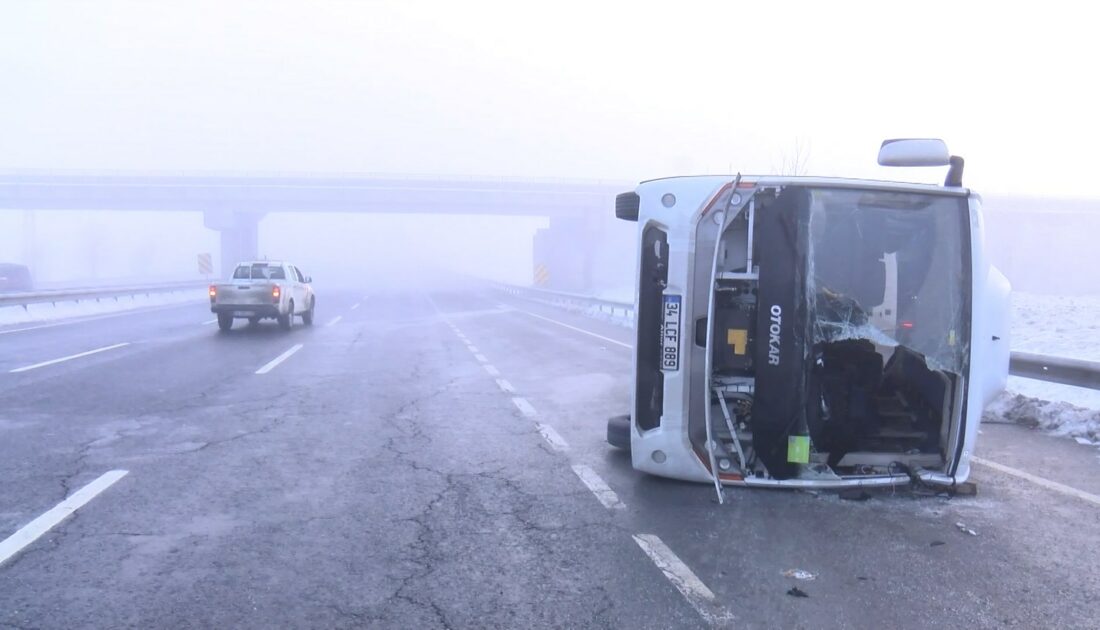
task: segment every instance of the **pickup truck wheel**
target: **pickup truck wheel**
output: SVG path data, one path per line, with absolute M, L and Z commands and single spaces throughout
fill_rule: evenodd
M 294 319 L 294 303 L 292 299 L 288 306 L 288 312 L 284 315 L 279 315 L 277 319 L 280 326 L 285 330 L 289 330 L 293 327 Z
M 631 426 L 630 415 L 622 415 L 609 418 L 607 422 L 607 442 L 611 445 L 629 452 L 631 448 Z
M 217 316 L 218 326 L 221 331 L 228 331 L 232 328 L 234 316 L 225 314 L 218 314 Z
M 313 325 L 315 304 L 315 299 L 311 299 L 310 306 L 308 310 L 302 314 L 302 318 L 304 325 L 309 326 Z

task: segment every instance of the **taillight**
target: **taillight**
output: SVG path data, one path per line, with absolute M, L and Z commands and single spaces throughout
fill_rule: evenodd
M 214 301 L 217 295 L 217 290 L 215 286 L 211 285 L 208 292 L 210 297 L 211 301 Z
M 909 330 L 914 328 L 914 323 L 911 321 L 902 321 L 900 324 L 901 328 Z
M 281 290 L 279 286 L 274 286 L 272 289 L 272 301 L 277 303 L 280 299 L 281 295 Z

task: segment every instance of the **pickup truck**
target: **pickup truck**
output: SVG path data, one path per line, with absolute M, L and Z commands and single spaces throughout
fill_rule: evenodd
M 262 319 L 276 319 L 281 327 L 286 330 L 292 329 L 295 316 L 300 316 L 306 326 L 312 325 L 315 307 L 315 296 L 311 285 L 312 279 L 304 274 L 295 266 L 284 262 L 268 261 L 242 262 L 237 266 L 228 282 L 216 283 L 209 287 L 211 311 L 217 315 L 218 325 L 221 331 L 231 330 L 235 318 L 244 318 L 254 325 Z

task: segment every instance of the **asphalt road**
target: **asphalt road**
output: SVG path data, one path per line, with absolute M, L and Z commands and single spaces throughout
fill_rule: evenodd
M 709 488 L 635 474 L 626 456 L 604 444 L 605 419 L 629 410 L 629 330 L 488 290 L 322 292 L 315 326 L 283 332 L 272 322 L 219 335 L 204 304 L 195 304 L 0 334 L 0 628 L 163 627 L 579 628 L 583 627 L 900 628 L 1095 627 L 1100 615 L 1100 506 L 1088 498 L 1100 494 L 1095 450 L 1011 426 L 985 426 L 978 450 L 983 459 L 1063 486 L 1022 478 L 1005 469 L 975 465 L 978 496 L 949 498 L 899 492 L 852 503 L 832 494 L 730 489 L 721 507 Z M 73 513 L 6 557 L 4 544 L 78 504 Z M 809 571 L 814 580 L 786 578 L 789 568 Z M 809 597 L 787 595 L 796 586 Z

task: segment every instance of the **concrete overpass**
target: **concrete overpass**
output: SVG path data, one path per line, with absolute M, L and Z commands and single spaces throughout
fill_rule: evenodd
M 547 284 L 565 289 L 587 289 L 592 263 L 577 259 L 598 246 L 575 239 L 599 235 L 599 225 L 611 218 L 615 194 L 634 187 L 632 182 L 443 176 L 434 175 L 215 173 L 53 172 L 52 171 L 0 171 L 0 209 L 36 210 L 187 211 L 203 212 L 205 226 L 221 232 L 221 263 L 223 274 L 238 260 L 256 257 L 258 250 L 258 221 L 271 212 L 369 213 L 528 216 L 548 216 L 552 226 L 536 239 L 536 264 L 569 271 L 550 274 Z M 573 246 L 565 246 L 564 232 L 571 234 Z M 560 243 L 553 248 L 542 243 Z M 565 276 L 583 276 L 565 281 Z

